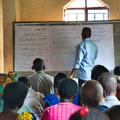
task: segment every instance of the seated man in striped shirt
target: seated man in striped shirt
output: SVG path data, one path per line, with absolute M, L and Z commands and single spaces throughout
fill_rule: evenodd
M 61 102 L 55 105 L 49 107 L 44 110 L 42 116 L 41 120 L 54 120 L 52 119 L 57 120 L 69 120 L 69 119 L 71 115 L 72 114 L 78 110 L 80 109 L 80 107 L 72 103 L 73 99 L 77 92 L 77 84 L 74 80 L 66 78 L 67 79 L 64 79 L 61 83 L 58 91 L 59 93 Z

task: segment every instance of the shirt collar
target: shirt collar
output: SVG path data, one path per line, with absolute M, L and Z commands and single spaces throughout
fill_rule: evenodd
M 86 38 L 83 40 L 90 40 L 90 38 Z
M 116 96 L 106 96 L 105 99 L 105 101 L 113 100 L 117 101 L 115 100 L 118 100 Z

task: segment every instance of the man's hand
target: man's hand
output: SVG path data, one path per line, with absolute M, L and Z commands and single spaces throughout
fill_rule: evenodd
M 73 68 L 69 76 L 71 78 L 75 77 L 74 76 L 74 71 L 75 73 L 77 69 L 75 68 Z

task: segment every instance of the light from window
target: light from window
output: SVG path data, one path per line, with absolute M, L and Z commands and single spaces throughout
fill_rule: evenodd
M 108 20 L 108 10 L 88 10 L 88 21 L 94 21 L 97 20 L 95 21 L 100 20 Z
M 65 21 L 85 21 L 85 15 L 84 10 L 66 10 L 65 13 L 65 19 L 64 17 Z
M 99 0 L 92 0 L 92 3 L 91 0 L 71 0 L 68 4 L 64 6 L 64 20 L 67 21 L 91 21 L 104 20 L 108 20 L 109 14 L 109 9 L 107 5 Z

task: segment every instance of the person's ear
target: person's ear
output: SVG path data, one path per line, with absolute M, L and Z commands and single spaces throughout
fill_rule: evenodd
M 107 91 L 103 90 L 103 96 L 106 97 L 106 92 Z
M 30 67 L 33 69 L 31 70 L 34 70 L 34 66 Z
M 43 70 L 45 70 L 45 64 L 43 67 Z

